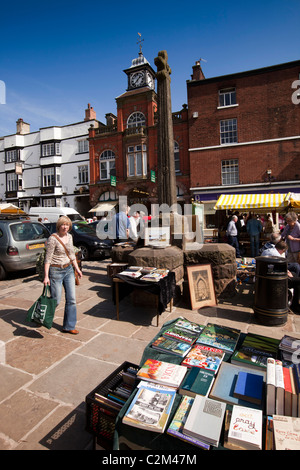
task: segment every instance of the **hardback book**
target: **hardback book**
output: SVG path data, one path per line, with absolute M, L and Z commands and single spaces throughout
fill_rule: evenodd
M 198 339 L 197 339 L 196 343 L 205 344 L 205 345 L 224 350 L 224 351 L 232 353 L 235 348 L 240 335 L 240 330 L 232 328 L 210 323 L 208 323 L 204 329 L 200 334 Z
M 263 406 L 252 403 L 251 404 L 245 400 L 243 400 L 234 396 L 234 392 L 235 386 L 238 376 L 241 371 L 249 372 L 249 368 L 240 366 L 226 362 L 222 362 L 219 370 L 217 374 L 211 390 L 208 397 L 217 400 L 222 401 L 229 404 L 249 407 L 259 409 Z M 262 376 L 264 384 L 263 388 L 265 388 L 266 374 L 264 371 L 254 370 L 251 372 Z
M 297 395 L 297 410 L 298 408 L 297 415 L 299 418 L 300 414 L 300 364 L 293 364 L 291 367 L 292 371 L 291 372 L 293 375 L 296 393 Z
M 125 424 L 155 432 L 163 433 L 167 424 L 175 398 L 176 392 L 174 389 L 159 389 L 155 387 L 151 388 L 151 384 L 146 384 L 140 386 L 127 411 L 123 418 L 122 422 Z
M 178 438 L 188 443 L 196 446 L 202 448 L 200 449 L 208 450 L 210 449 L 210 445 L 202 441 L 187 435 L 183 434 L 183 428 L 195 398 L 188 396 L 183 396 L 181 401 L 169 426 L 166 432 L 170 435 Z
M 277 415 L 273 415 L 273 424 L 274 432 L 275 446 L 276 450 L 300 450 L 300 418 L 296 417 L 292 417 Z
M 223 423 L 224 416 L 226 408 L 226 404 L 222 402 L 198 395 L 196 395 L 192 406 L 183 429 L 183 434 L 202 440 L 207 443 L 214 446 L 218 446 Z
M 267 366 L 267 359 L 270 357 L 276 358 L 279 344 L 279 340 L 259 335 L 248 333 L 245 338 L 240 348 L 234 352 L 231 358 L 231 362 L 235 364 L 239 364 L 246 365 L 252 368 L 256 368 L 266 370 Z
M 185 358 L 183 359 L 182 364 L 188 367 L 197 367 L 212 371 L 216 374 L 223 359 L 225 355 L 224 351 L 216 348 L 210 347 L 200 344 L 195 344 Z
M 128 268 L 118 274 L 126 276 L 133 278 L 138 278 L 142 276 L 141 272 L 140 271 L 141 268 L 137 269 L 134 269 Z
M 275 450 L 274 439 L 273 419 L 273 417 L 271 416 L 267 416 L 266 418 L 266 422 L 265 441 L 265 450 Z
M 278 360 L 275 360 L 275 374 L 276 396 L 276 400 L 275 413 L 280 415 L 284 415 L 284 386 L 283 371 L 282 362 Z
M 188 331 L 184 329 L 174 326 L 173 326 L 163 331 L 163 336 L 170 337 L 176 339 L 180 341 L 183 341 L 191 345 L 195 342 L 199 335 L 198 334 L 191 331 Z
M 298 417 L 298 395 L 296 387 L 295 378 L 294 373 L 293 375 L 293 370 L 294 369 L 290 368 L 291 390 L 292 388 L 292 401 L 291 416 L 294 417 Z
M 214 372 L 199 368 L 195 367 L 191 367 L 187 373 L 179 389 L 179 394 L 194 397 L 198 394 L 204 396 L 208 395 L 213 383 L 215 376 Z
M 137 378 L 140 379 L 158 383 L 160 384 L 177 388 L 179 387 L 187 371 L 186 367 L 182 365 L 174 364 L 149 358 L 145 361 L 144 365 L 140 368 L 137 374 Z
M 267 370 L 266 393 L 266 414 L 270 416 L 274 415 L 275 414 L 276 406 L 276 390 L 275 367 L 275 359 L 273 358 L 268 358 L 267 363 Z
M 192 322 L 184 318 L 180 318 L 176 321 L 175 326 L 175 327 L 195 333 L 199 336 L 205 327 L 204 325 L 201 325 L 194 322 Z
M 228 434 L 228 444 L 234 444 L 246 450 L 262 450 L 262 433 L 263 417 L 262 410 L 257 410 L 252 408 L 236 405 L 234 405 L 232 411 L 231 419 Z
M 290 369 L 286 367 L 283 367 L 283 371 L 284 389 L 284 415 L 287 416 L 292 416 L 292 387 L 291 382 Z
M 151 347 L 157 350 L 167 353 L 182 357 L 182 358 L 186 356 L 187 353 L 191 350 L 191 346 L 187 343 L 186 342 L 178 341 L 174 339 L 165 337 L 164 336 L 160 336 L 152 343 Z
M 294 337 L 288 335 L 284 335 L 280 342 L 279 347 L 280 350 L 284 359 L 285 360 L 290 362 L 295 363 L 295 360 L 293 360 L 293 357 L 297 359 L 299 357 L 300 353 L 300 340 Z
M 263 377 L 259 375 L 248 372 L 240 371 L 238 375 L 237 381 L 235 386 L 234 395 L 237 398 L 259 405 L 262 403 L 263 389 Z

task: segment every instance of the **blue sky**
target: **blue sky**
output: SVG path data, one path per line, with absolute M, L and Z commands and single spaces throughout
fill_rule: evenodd
M 43 127 L 70 124 L 84 120 L 84 111 L 89 102 L 94 108 L 100 121 L 105 122 L 105 113 L 116 113 L 115 98 L 126 90 L 127 78 L 123 71 L 131 65 L 132 59 L 138 56 L 138 32 L 142 34 L 144 55 L 155 70 L 154 59 L 160 50 L 167 49 L 171 70 L 171 91 L 173 111 L 179 111 L 186 101 L 186 80 L 190 79 L 192 68 L 196 61 L 203 57 L 202 67 L 206 78 L 273 65 L 300 59 L 300 0 L 229 1 L 185 1 L 172 0 L 144 2 L 133 0 L 84 2 L 76 0 L 53 0 L 49 2 L 15 0 L 2 5 L 0 11 L 0 79 L 5 85 L 5 97 L 0 95 L 0 137 L 16 133 L 16 121 L 20 118 L 31 124 L 31 132 Z

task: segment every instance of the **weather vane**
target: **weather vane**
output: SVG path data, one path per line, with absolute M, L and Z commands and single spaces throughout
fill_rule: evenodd
M 138 32 L 139 40 L 138 38 L 137 44 L 139 44 L 139 50 L 140 48 L 139 53 L 140 54 L 142 54 L 142 43 L 144 40 L 145 39 L 141 39 L 141 33 Z

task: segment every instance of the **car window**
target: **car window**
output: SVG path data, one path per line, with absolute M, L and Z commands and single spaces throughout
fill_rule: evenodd
M 46 229 L 38 224 L 36 224 L 28 222 L 22 223 L 23 222 L 15 224 L 10 225 L 10 229 L 13 237 L 15 241 L 27 241 L 39 239 L 47 237 L 47 233 Z
M 94 236 L 96 232 L 95 228 L 90 227 L 88 224 L 80 223 L 73 223 L 72 227 L 76 233 L 82 233 L 92 235 Z

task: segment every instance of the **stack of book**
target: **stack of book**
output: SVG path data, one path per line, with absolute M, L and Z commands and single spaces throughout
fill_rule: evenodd
M 284 335 L 279 344 L 279 349 L 281 352 L 282 359 L 286 362 L 295 363 L 299 362 L 300 350 L 300 340 L 296 338 L 292 337 L 288 335 Z
M 220 349 L 231 354 L 235 350 L 240 334 L 240 330 L 215 324 L 208 323 L 199 336 L 196 342 L 197 344 L 201 344 L 215 348 Z
M 147 273 L 142 276 L 141 280 L 151 282 L 158 282 L 162 279 L 168 275 L 169 271 L 168 269 L 164 269 L 156 268 Z
M 120 410 L 127 400 L 135 388 L 138 369 L 130 366 L 126 368 L 126 370 L 121 371 L 121 378 L 115 383 L 107 388 L 107 387 L 100 388 L 94 392 L 94 396 L 95 400 L 110 407 L 111 408 L 116 410 Z
M 137 374 L 137 378 L 143 380 L 149 381 L 154 383 L 171 387 L 178 389 L 188 369 L 184 366 L 163 361 L 159 361 L 154 359 L 147 359 L 142 367 L 138 370 Z

